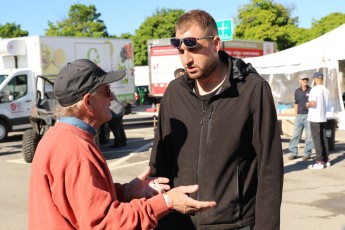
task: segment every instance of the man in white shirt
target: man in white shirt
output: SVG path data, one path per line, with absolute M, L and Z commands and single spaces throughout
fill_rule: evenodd
M 309 100 L 306 104 L 306 106 L 309 110 L 308 115 L 308 121 L 310 121 L 310 125 L 312 137 L 314 145 L 316 152 L 316 160 L 315 164 L 309 165 L 308 168 L 311 169 L 322 169 L 331 165 L 328 156 L 328 144 L 327 139 L 325 135 L 325 126 L 327 121 L 326 114 L 329 98 L 329 92 L 327 88 L 323 84 L 323 74 L 319 72 L 315 72 L 313 76 L 315 86 L 310 90 Z

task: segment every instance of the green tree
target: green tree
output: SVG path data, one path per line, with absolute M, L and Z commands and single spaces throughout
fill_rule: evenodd
M 134 36 L 131 34 L 127 32 L 128 33 L 122 33 L 120 36 L 120 38 L 125 39 L 134 39 Z
M 282 50 L 294 46 L 297 42 L 299 32 L 297 27 L 298 17 L 291 17 L 291 13 L 294 9 L 294 5 L 292 5 L 288 8 L 281 4 L 274 3 L 273 0 L 251 0 L 250 4 L 245 4 L 239 11 L 238 15 L 235 19 L 235 23 L 234 38 L 249 40 L 274 41 L 277 45 L 277 50 Z
M 324 17 L 319 20 L 318 21 L 313 19 L 312 23 L 311 32 L 312 39 L 320 36 L 340 26 L 341 25 L 345 24 L 345 14 L 337 12 L 333 13 L 332 13 L 327 16 Z
M 160 9 L 156 9 L 155 13 L 150 17 L 146 18 L 146 19 L 140 26 L 136 31 L 134 38 L 133 36 L 134 43 L 135 65 L 139 66 L 148 64 L 147 41 L 149 39 L 162 38 L 166 38 L 173 37 L 175 32 L 175 24 L 178 19 L 184 12 L 183 10 L 179 9 L 167 9 L 164 8 Z
M 312 36 L 311 31 L 310 29 L 302 28 L 298 28 L 296 31 L 296 32 L 293 37 L 294 37 L 294 41 L 296 41 L 296 44 L 294 45 L 299 45 L 311 40 L 316 37 L 314 37 Z
M 313 18 L 311 29 L 299 28 L 299 32 L 296 36 L 298 37 L 296 45 L 299 45 L 314 39 L 338 27 L 341 25 L 345 24 L 345 14 L 344 14 L 336 12 L 328 15 L 324 17 L 319 20 L 314 20 Z
M 1 25 L 0 23 L 0 38 L 10 38 L 19 37 L 28 36 L 28 31 L 22 30 L 20 25 L 16 25 L 15 23 L 6 23 L 5 25 Z
M 98 14 L 96 8 L 93 4 L 88 6 L 81 4 L 77 3 L 72 5 L 69 10 L 68 18 L 56 22 L 56 24 L 48 20 L 48 26 L 49 28 L 45 30 L 46 32 L 46 36 L 57 36 L 80 37 L 97 37 L 95 38 L 109 37 L 108 32 L 107 34 L 107 29 L 103 21 L 99 19 L 101 15 L 99 12 Z

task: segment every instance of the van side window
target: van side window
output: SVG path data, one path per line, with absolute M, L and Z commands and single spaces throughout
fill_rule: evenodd
M 10 90 L 10 91 L 13 96 L 13 100 L 16 100 L 26 95 L 27 93 L 27 75 L 18 75 L 10 81 L 6 87 L 6 88 Z
M 16 76 L 16 83 L 14 93 L 15 94 L 14 97 L 15 100 L 20 98 L 26 95 L 27 93 L 27 75 L 18 75 L 20 76 Z

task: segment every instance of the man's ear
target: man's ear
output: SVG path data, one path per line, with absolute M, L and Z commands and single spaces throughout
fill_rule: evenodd
M 221 50 L 222 46 L 221 48 L 222 44 L 219 36 L 215 36 L 213 40 L 214 44 L 214 46 L 216 50 L 217 51 Z
M 85 95 L 84 96 L 82 100 L 83 101 L 83 105 L 86 109 L 91 111 L 93 110 L 92 103 L 92 98 L 90 94 L 88 93 Z

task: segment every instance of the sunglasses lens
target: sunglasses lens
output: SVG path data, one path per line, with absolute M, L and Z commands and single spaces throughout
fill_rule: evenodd
M 183 41 L 186 47 L 189 48 L 193 48 L 197 45 L 197 41 L 196 38 L 191 37 L 189 38 L 184 38 Z
M 171 45 L 175 48 L 179 48 L 181 43 L 180 39 L 176 38 L 172 38 L 170 39 Z
M 301 80 L 308 81 L 310 80 L 307 78 Z

